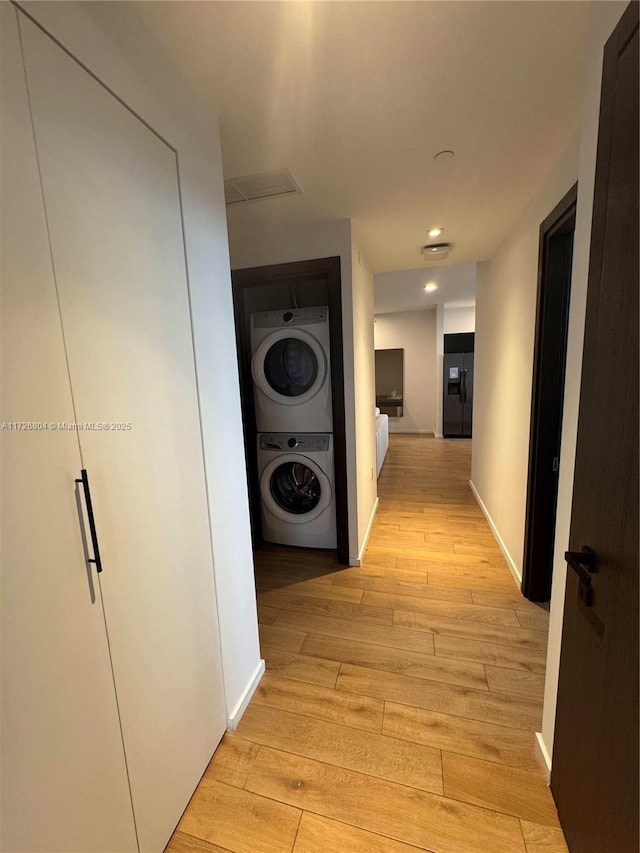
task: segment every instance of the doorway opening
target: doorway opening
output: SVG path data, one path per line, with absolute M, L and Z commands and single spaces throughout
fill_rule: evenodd
M 319 259 L 232 271 L 232 282 L 251 523 L 254 551 L 260 548 L 265 540 L 280 542 L 285 540 L 269 537 L 263 528 L 261 506 L 266 499 L 271 513 L 279 520 L 313 522 L 323 508 L 323 519 L 335 511 L 335 549 L 339 563 L 349 565 L 346 445 L 340 257 Z M 315 372 L 308 365 L 326 360 L 321 351 L 314 355 L 313 349 L 319 347 L 305 331 L 271 329 L 271 316 L 284 309 L 282 322 L 287 329 L 300 313 L 315 312 L 312 320 L 318 324 L 328 312 L 328 375 L 323 381 L 332 402 L 321 407 L 330 421 L 321 427 L 316 426 L 317 416 L 303 426 L 289 427 L 260 426 L 256 400 L 262 387 L 272 399 L 281 400 L 289 393 L 288 385 L 298 383 L 291 391 L 299 410 L 309 396 L 314 401 L 323 398 L 319 392 L 314 395 Z M 266 338 L 256 352 L 256 357 L 265 350 L 259 386 L 252 368 L 252 350 L 251 317 L 263 316 Z M 260 486 L 271 466 L 262 463 L 275 447 L 280 465 L 273 470 L 268 491 Z M 303 438 L 320 467 L 293 456 L 302 452 Z M 329 494 L 335 506 L 327 509 L 321 501 Z M 333 489 L 328 482 L 324 468 L 334 478 Z M 330 547 L 310 540 L 308 547 Z M 303 501 L 293 506 L 294 499 Z
M 555 532 L 565 373 L 573 246 L 576 213 L 577 183 L 570 190 L 540 226 L 539 258 L 531 417 L 522 592 L 527 599 L 537 602 L 550 601 Z

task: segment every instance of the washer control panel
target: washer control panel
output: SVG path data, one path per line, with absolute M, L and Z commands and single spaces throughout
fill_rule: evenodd
M 317 325 L 326 323 L 328 318 L 328 307 L 310 307 L 312 308 L 288 309 L 284 309 L 275 311 L 259 312 L 252 315 L 252 324 L 254 328 L 279 328 L 291 326 Z
M 326 452 L 330 449 L 331 439 L 331 434 L 310 434 L 306 433 L 292 434 L 285 434 L 276 433 L 272 434 L 261 434 L 259 437 L 259 448 L 262 450 L 274 450 L 284 452 L 291 450 L 308 453 L 317 452 Z

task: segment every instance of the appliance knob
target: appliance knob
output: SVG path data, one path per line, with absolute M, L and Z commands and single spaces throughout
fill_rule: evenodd
M 294 448 L 298 446 L 298 440 L 294 437 L 293 437 L 289 439 L 287 443 L 290 448 Z
M 283 316 L 283 320 L 288 323 L 293 319 L 293 313 L 291 312 L 285 312 Z

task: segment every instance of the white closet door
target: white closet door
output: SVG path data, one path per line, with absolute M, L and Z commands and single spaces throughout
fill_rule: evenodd
M 72 431 L 2 429 L 2 454 L 2 849 L 8 851 L 135 851 L 137 847 L 99 586 L 95 574 L 86 564 L 74 486 L 81 467 L 77 437 Z M 74 421 L 74 416 L 49 249 L 14 7 L 5 2 L 0 6 L 2 105 L 2 235 L 1 306 L 2 422 Z
M 201 437 L 175 152 L 98 82 L 28 20 L 22 20 L 23 43 L 77 418 L 81 421 L 108 423 L 111 429 L 80 432 L 82 456 L 90 478 L 103 566 L 101 583 L 140 846 L 143 851 L 162 850 L 226 727 Z

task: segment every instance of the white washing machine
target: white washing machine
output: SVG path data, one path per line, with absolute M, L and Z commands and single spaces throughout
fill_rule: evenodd
M 270 433 L 258 435 L 258 469 L 260 482 L 261 512 L 263 537 L 267 542 L 313 548 L 335 549 L 337 543 L 334 487 L 333 438 L 331 434 Z
M 253 313 L 250 319 L 251 367 L 254 384 L 254 396 L 257 431 L 333 433 L 330 362 L 329 316 L 327 307 L 314 307 Z

